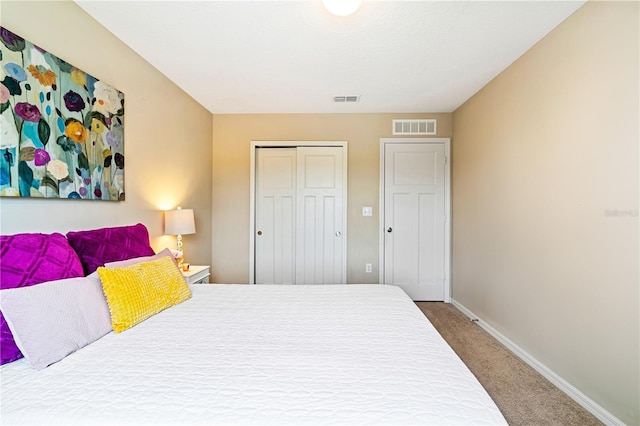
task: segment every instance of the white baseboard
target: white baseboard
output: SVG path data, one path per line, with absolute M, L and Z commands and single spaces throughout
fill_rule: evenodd
M 576 388 L 550 369 L 484 321 L 464 306 L 452 298 L 451 303 L 464 314 L 471 319 L 476 321 L 477 324 L 517 356 L 584 408 L 605 424 L 612 426 L 624 426 L 623 422 L 581 392 Z

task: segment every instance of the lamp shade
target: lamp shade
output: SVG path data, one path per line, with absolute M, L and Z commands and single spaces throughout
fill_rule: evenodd
M 195 226 L 193 209 L 183 209 L 179 208 L 175 210 L 165 211 L 165 234 L 170 235 L 178 235 L 195 234 Z

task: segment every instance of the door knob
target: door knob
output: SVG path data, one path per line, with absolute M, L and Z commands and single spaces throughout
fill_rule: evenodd
M 262 231 L 257 231 L 257 235 L 260 236 L 262 235 Z
M 335 233 L 336 237 L 340 237 L 341 236 L 341 232 L 339 231 L 338 231 Z
M 391 233 L 392 232 L 392 228 L 390 226 L 387 230 L 388 233 Z

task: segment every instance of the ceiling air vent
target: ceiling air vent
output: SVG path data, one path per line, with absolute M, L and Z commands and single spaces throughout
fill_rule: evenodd
M 436 135 L 436 119 L 404 119 L 402 120 L 393 120 L 392 131 L 393 129 L 393 135 Z
M 359 95 L 350 95 L 346 96 L 334 96 L 333 98 L 334 102 L 339 103 L 354 103 L 359 101 Z

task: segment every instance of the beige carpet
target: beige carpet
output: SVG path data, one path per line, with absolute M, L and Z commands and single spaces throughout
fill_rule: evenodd
M 493 399 L 510 425 L 601 425 L 602 423 L 538 373 L 514 355 L 501 344 L 452 305 L 438 302 L 417 302 L 418 307 L 423 311 L 435 327 L 477 378 Z

